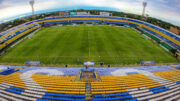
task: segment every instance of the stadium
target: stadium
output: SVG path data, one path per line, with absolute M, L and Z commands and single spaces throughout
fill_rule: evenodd
M 52 15 L 42 18 L 36 18 L 34 8 L 34 0 L 31 0 L 30 3 L 32 7 L 33 16 L 29 17 L 33 19 L 12 27 L 0 33 L 0 101 L 180 101 L 180 36 L 166 29 L 146 21 L 144 15 L 147 2 L 143 2 L 143 10 L 142 19 L 140 20 L 129 17 L 124 17 L 113 15 L 114 13 L 107 11 L 99 11 L 98 14 L 93 14 L 88 11 L 66 11 L 58 12 L 58 16 Z

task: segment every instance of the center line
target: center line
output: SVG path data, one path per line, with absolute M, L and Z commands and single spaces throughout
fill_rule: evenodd
M 89 49 L 89 58 L 90 56 L 90 41 L 89 34 L 89 30 L 88 32 L 88 37 Z

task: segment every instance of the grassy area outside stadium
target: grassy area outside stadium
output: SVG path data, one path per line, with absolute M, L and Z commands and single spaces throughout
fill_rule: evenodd
M 97 25 L 93 26 L 81 25 L 79 26 L 60 26 L 43 28 L 37 32 L 33 35 L 25 39 L 11 49 L 0 57 L 0 63 L 11 64 L 18 64 L 22 65 L 27 61 L 41 61 L 42 64 L 47 65 L 62 65 L 66 64 L 75 65 L 82 65 L 83 61 L 94 61 L 98 64 L 103 61 L 105 64 L 118 65 L 125 65 L 140 64 L 141 61 L 147 61 L 154 60 L 157 64 L 164 63 L 178 63 L 179 61 L 168 52 L 158 45 L 158 44 L 147 38 L 135 30 L 131 28 L 127 27 L 123 27 L 101 26 Z

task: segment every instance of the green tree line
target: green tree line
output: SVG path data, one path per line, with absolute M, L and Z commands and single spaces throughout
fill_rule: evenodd
M 76 10 L 71 10 L 67 12 L 80 12 L 84 11 L 86 12 L 90 12 L 90 14 L 95 15 L 99 15 L 99 12 L 108 12 L 112 13 L 113 17 L 114 16 L 124 17 L 131 18 L 139 20 L 142 20 L 158 26 L 163 28 L 169 30 L 171 26 L 176 28 L 180 29 L 180 27 L 167 22 L 156 18 L 150 17 L 143 18 L 141 15 L 139 15 L 128 13 L 114 11 L 98 10 L 89 10 L 80 9 Z M 23 18 L 18 19 L 4 23 L 1 23 L 0 26 L 0 32 L 4 31 L 15 26 L 22 24 L 29 21 L 40 19 L 51 16 L 58 16 L 59 14 L 59 12 L 53 12 L 49 13 L 45 13 L 36 15 L 35 19 L 34 17 L 33 19 L 31 16 Z

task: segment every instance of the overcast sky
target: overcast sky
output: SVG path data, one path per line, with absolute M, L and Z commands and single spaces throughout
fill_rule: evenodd
M 89 9 L 94 8 L 99 9 L 114 10 L 131 13 L 137 14 L 141 14 L 142 12 L 142 1 L 144 0 L 35 0 L 35 11 L 39 13 L 58 10 L 76 9 L 81 8 Z M 146 15 L 147 13 L 149 16 L 158 18 L 177 25 L 180 26 L 180 0 L 145 0 L 149 3 L 148 4 L 146 11 Z M 0 0 L 0 23 L 11 19 L 29 15 L 31 14 L 31 8 L 29 4 L 29 0 Z

